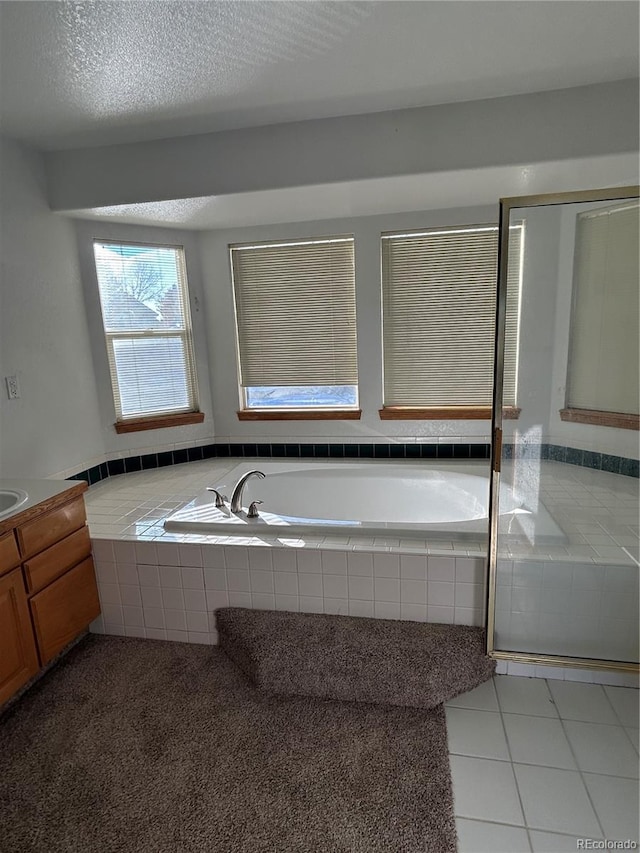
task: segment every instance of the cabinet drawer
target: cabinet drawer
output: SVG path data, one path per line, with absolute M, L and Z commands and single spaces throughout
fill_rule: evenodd
M 83 498 L 80 497 L 62 506 L 18 527 L 16 531 L 20 552 L 23 558 L 27 558 L 45 549 L 84 525 L 86 520 L 85 508 Z
M 0 575 L 8 571 L 20 564 L 20 558 L 16 541 L 13 532 L 11 532 L 0 537 Z
M 18 569 L 0 578 L 0 706 L 6 701 L 33 676 L 37 673 L 39 666 L 22 576 L 22 572 Z
M 85 525 L 59 542 L 26 561 L 24 567 L 27 586 L 29 593 L 37 592 L 82 560 L 91 555 L 91 545 L 88 527 Z
M 30 603 L 41 661 L 43 666 L 88 626 L 100 614 L 100 608 L 92 558 L 88 557 L 75 567 L 64 574 L 32 598 Z

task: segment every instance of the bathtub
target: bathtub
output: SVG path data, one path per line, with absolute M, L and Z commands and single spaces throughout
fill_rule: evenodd
M 488 528 L 489 471 L 487 463 L 375 462 L 355 462 L 304 460 L 291 462 L 256 459 L 245 461 L 228 472 L 222 481 L 210 484 L 229 499 L 234 486 L 243 474 L 255 469 L 262 471 L 266 479 L 250 478 L 246 483 L 242 500 L 244 512 L 235 516 L 228 508 L 215 508 L 213 492 L 206 490 L 164 521 L 166 531 L 248 536 L 265 535 L 311 534 L 315 530 L 320 535 L 352 535 L 365 534 L 428 538 L 483 538 Z M 501 488 L 500 509 L 504 531 L 521 534 L 520 519 L 526 515 L 530 524 L 532 514 L 507 486 Z M 542 537 L 556 539 L 563 534 L 541 505 L 535 512 L 536 529 Z M 258 518 L 248 519 L 246 510 L 252 501 L 261 501 Z

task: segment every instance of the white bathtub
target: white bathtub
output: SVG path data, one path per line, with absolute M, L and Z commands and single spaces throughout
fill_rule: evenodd
M 487 462 L 439 463 L 346 462 L 306 460 L 277 462 L 270 460 L 256 459 L 245 461 L 231 470 L 220 482 L 210 484 L 230 499 L 234 486 L 242 475 L 254 469 L 262 471 L 266 479 L 250 478 L 245 485 L 242 503 L 245 511 L 237 515 L 215 507 L 213 492 L 205 491 L 166 520 L 164 526 L 169 531 L 248 535 L 309 534 L 314 527 L 320 535 L 362 533 L 445 538 L 481 538 L 487 534 L 489 486 Z M 501 491 L 500 514 L 515 524 L 521 514 L 531 515 L 505 486 Z M 561 532 L 541 507 L 536 521 L 547 528 L 544 532 L 553 537 Z M 251 502 L 261 500 L 258 519 L 249 519 L 245 512 Z

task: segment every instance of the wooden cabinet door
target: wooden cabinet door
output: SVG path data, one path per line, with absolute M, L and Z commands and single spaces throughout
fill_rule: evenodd
M 12 531 L 0 537 L 0 575 L 4 574 L 20 564 L 20 558 L 15 538 Z
M 0 705 L 5 702 L 39 670 L 39 666 L 32 626 L 23 583 L 22 572 L 18 569 L 0 578 Z
M 88 557 L 31 598 L 30 603 L 41 661 L 43 666 L 85 629 L 100 613 L 99 599 L 92 558 Z

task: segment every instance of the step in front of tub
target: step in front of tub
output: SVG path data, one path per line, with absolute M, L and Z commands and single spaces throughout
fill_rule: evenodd
M 256 686 L 271 694 L 312 696 L 317 698 L 378 703 L 425 708 L 434 707 L 488 680 L 494 673 L 496 663 L 485 655 L 484 631 L 478 627 L 342 616 L 233 608 L 220 608 L 216 613 L 219 643 L 225 652 Z

